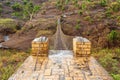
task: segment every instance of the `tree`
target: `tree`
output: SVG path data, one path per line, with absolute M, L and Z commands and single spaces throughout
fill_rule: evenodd
M 31 2 L 29 2 L 25 5 L 24 6 L 23 10 L 24 16 L 25 17 L 29 17 L 30 20 L 32 20 L 34 14 L 38 12 L 40 10 L 40 6 L 36 5 L 35 5 Z
M 34 15 L 35 14 L 40 10 L 40 6 L 38 5 L 33 4 L 30 0 L 24 0 L 23 3 L 24 4 L 16 3 L 13 5 L 12 4 L 12 8 L 14 11 L 13 15 L 20 18 L 22 17 L 23 19 L 27 19 L 32 20 L 32 19 Z

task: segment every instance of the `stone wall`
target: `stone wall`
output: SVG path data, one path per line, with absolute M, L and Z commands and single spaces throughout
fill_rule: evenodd
M 43 57 L 47 56 L 46 57 L 48 56 L 49 46 L 49 42 L 48 38 L 44 37 L 38 37 L 40 38 L 35 38 L 32 42 L 32 55 L 36 56 L 40 55 L 38 56 L 45 56 Z
M 91 43 L 88 39 L 81 37 L 77 37 L 73 39 L 73 46 L 74 56 L 77 57 L 89 57 L 91 52 Z

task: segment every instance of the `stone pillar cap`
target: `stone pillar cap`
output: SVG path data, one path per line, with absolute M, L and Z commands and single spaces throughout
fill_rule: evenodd
M 48 40 L 48 38 L 43 36 L 42 36 L 38 38 L 36 38 L 32 41 L 34 42 L 47 42 Z
M 78 36 L 74 38 L 75 41 L 80 42 L 90 42 L 87 38 L 79 37 Z

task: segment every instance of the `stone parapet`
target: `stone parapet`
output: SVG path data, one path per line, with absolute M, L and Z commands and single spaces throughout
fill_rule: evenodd
M 36 55 L 41 56 L 46 56 L 47 57 L 48 56 L 49 46 L 49 42 L 48 38 L 44 37 L 38 37 L 40 38 L 35 38 L 32 42 L 32 55 L 38 56 Z
M 81 37 L 77 37 L 73 39 L 73 46 L 74 56 L 77 57 L 86 57 L 90 56 L 91 50 L 91 43 L 88 39 Z

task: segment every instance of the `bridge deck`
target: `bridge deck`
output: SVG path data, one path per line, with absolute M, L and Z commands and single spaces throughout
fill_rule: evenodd
M 64 50 L 65 51 L 61 50 L 62 51 L 58 50 L 51 50 L 49 54 L 49 56 L 48 58 L 42 57 L 38 57 L 38 61 L 37 64 L 36 63 L 36 57 L 30 56 L 29 56 L 21 66 L 9 79 L 10 80 L 112 80 L 112 79 L 104 69 L 105 68 L 102 68 L 99 64 L 95 59 L 96 58 L 90 57 L 90 58 L 89 62 L 85 65 L 87 65 L 86 68 L 82 68 L 86 66 L 82 65 L 85 64 L 83 60 L 83 58 L 73 58 L 73 53 L 72 51 Z M 36 64 L 36 70 L 34 70 L 35 68 L 35 64 Z

